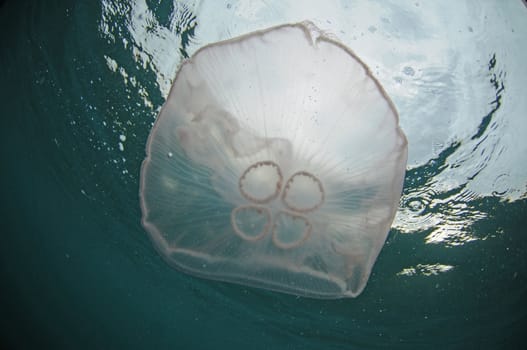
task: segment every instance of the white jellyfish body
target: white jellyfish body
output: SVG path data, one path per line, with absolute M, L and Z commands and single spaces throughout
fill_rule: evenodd
M 374 263 L 385 241 L 398 206 L 407 161 L 407 141 L 398 124 L 398 117 L 392 102 L 364 64 L 346 47 L 323 34 L 309 22 L 275 27 L 203 47 L 180 67 L 167 100 L 149 137 L 146 158 L 142 165 L 140 194 L 144 226 L 161 254 L 173 266 L 191 274 L 294 294 L 320 298 L 355 297 L 364 289 Z

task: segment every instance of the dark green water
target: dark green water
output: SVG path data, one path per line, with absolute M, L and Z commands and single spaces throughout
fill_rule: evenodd
M 392 230 L 365 290 L 358 298 L 332 301 L 313 300 L 194 278 L 169 268 L 154 249 L 140 223 L 141 215 L 138 198 L 139 167 L 144 155 L 144 146 L 158 107 L 163 103 L 154 74 L 138 65 L 125 50 L 100 35 L 101 4 L 94 1 L 8 1 L 0 6 L 0 54 L 2 239 L 0 243 L 0 341 L 5 348 L 136 349 L 364 349 L 368 348 L 463 349 L 526 349 L 524 335 L 527 324 L 527 200 L 508 203 L 492 196 L 470 200 L 467 208 L 486 214 L 467 229 L 477 239 L 454 248 L 425 242 L 428 232 L 405 234 Z M 131 86 L 123 84 L 122 77 L 109 70 L 104 55 L 111 55 L 141 80 L 155 108 L 147 107 Z M 411 276 L 398 274 L 405 267 L 439 262 L 455 267 L 447 273 Z M 439 171 L 440 161 L 407 174 L 406 186 L 415 186 L 420 177 Z

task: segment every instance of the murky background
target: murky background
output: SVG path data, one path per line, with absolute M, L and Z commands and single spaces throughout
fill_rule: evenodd
M 524 91 L 527 80 L 527 7 L 520 1 L 232 1 L 21 1 L 0 1 L 0 50 L 2 240 L 0 244 L 1 342 L 12 348 L 161 348 L 302 349 L 437 348 L 524 349 L 523 335 L 527 319 L 527 102 Z M 396 220 L 366 288 L 358 298 L 333 301 L 312 300 L 191 277 L 170 269 L 155 251 L 140 223 L 138 192 L 139 170 L 148 133 L 166 96 L 179 63 L 203 45 L 274 25 L 308 19 L 350 47 L 371 69 L 396 104 L 409 144 L 409 160 L 405 186 Z

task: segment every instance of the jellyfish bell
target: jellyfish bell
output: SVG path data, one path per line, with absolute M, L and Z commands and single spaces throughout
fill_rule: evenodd
M 407 140 L 398 125 L 398 115 L 390 99 L 364 63 L 348 48 L 324 34 L 309 22 L 274 27 L 203 47 L 181 65 L 167 99 L 148 138 L 146 157 L 142 165 L 140 192 L 143 225 L 160 253 L 171 266 L 193 275 L 317 298 L 356 297 L 364 289 L 374 263 L 385 241 L 398 206 L 407 160 Z

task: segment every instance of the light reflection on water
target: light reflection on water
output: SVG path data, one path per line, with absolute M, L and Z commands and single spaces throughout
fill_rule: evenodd
M 509 78 L 507 71 L 526 73 L 526 69 L 514 55 L 516 49 L 509 46 L 515 35 L 526 32 L 526 25 L 512 2 L 501 4 L 470 2 L 450 8 L 446 5 L 412 2 L 398 3 L 348 1 L 321 5 L 317 2 L 299 5 L 295 2 L 259 2 L 231 1 L 221 2 L 179 1 L 168 7 L 152 7 L 142 0 L 132 1 L 125 5 L 120 1 L 105 0 L 100 26 L 101 34 L 132 56 L 140 69 L 154 72 L 161 95 L 166 96 L 179 63 L 202 45 L 272 25 L 309 19 L 351 47 L 367 63 L 393 99 L 399 110 L 401 124 L 409 139 L 409 167 L 400 209 L 393 226 L 397 232 L 408 234 L 426 233 L 424 243 L 454 247 L 489 237 L 472 232 L 472 225 L 490 214 L 479 208 L 480 199 L 491 196 L 510 202 L 526 197 L 527 168 L 516 165 L 525 160 L 524 143 L 517 147 L 527 128 L 519 112 L 525 111 L 525 100 L 520 98 L 518 80 Z M 119 60 L 108 55 L 106 59 L 110 70 L 121 75 L 124 84 L 141 97 L 145 106 L 152 109 L 159 108 L 149 100 L 149 90 L 144 88 L 140 79 L 123 67 Z M 505 32 L 513 38 L 506 40 L 499 34 Z M 415 266 L 416 273 L 427 270 Z M 434 269 L 444 273 L 450 269 Z

